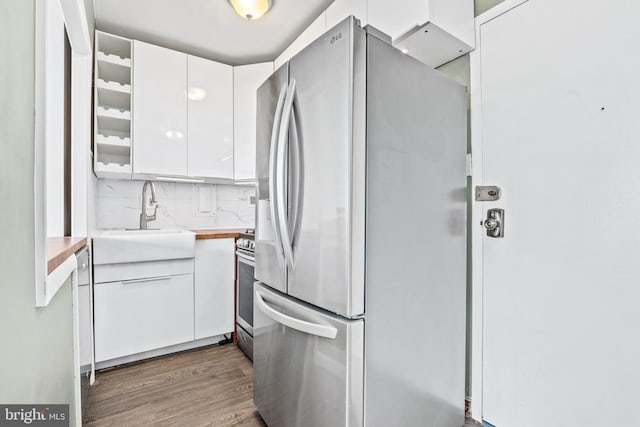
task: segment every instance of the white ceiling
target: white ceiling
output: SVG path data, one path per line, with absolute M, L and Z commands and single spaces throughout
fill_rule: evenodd
M 94 0 L 96 23 L 97 29 L 188 53 L 233 65 L 270 61 L 275 59 L 301 32 L 331 4 L 334 0 L 273 0 L 273 7 L 265 16 L 258 20 L 250 22 L 239 17 L 234 11 L 227 0 Z

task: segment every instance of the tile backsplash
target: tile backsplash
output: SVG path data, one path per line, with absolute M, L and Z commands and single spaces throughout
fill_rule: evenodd
M 158 206 L 157 219 L 149 223 L 149 228 L 170 228 L 193 229 L 224 228 L 255 228 L 255 205 L 250 203 L 255 195 L 255 186 L 242 186 L 161 182 L 155 182 Z M 142 192 L 144 181 L 131 181 L 99 179 L 97 185 L 95 212 L 97 229 L 110 229 L 139 228 L 139 216 L 141 212 Z M 200 207 L 201 203 L 207 207 Z

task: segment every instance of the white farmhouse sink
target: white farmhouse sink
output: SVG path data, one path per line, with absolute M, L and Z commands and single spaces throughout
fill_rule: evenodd
M 185 230 L 166 230 L 106 230 L 96 232 L 93 236 L 93 252 L 94 264 L 113 264 L 178 259 L 191 258 L 195 257 L 195 233 Z

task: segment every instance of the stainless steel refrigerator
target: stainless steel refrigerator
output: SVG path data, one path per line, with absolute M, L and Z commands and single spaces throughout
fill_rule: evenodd
M 465 87 L 393 48 L 386 36 L 371 28 L 362 29 L 352 16 L 315 41 L 281 67 L 257 90 L 257 149 L 256 282 L 254 294 L 254 402 L 269 427 L 412 426 L 461 427 L 464 423 L 466 286 L 465 265 L 467 94 Z

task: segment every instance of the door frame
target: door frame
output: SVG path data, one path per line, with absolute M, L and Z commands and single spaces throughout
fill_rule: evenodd
M 37 0 L 35 6 L 36 31 L 35 36 L 35 94 L 34 187 L 34 237 L 35 307 L 46 307 L 70 276 L 72 281 L 74 384 L 74 408 L 76 424 L 81 426 L 81 399 L 79 341 L 79 322 L 77 278 L 77 266 L 75 256 L 70 257 L 49 276 L 47 266 L 47 245 L 48 239 L 46 219 L 47 204 L 45 118 L 48 100 L 45 95 L 45 89 L 48 82 L 44 59 L 47 52 L 47 40 L 44 26 L 47 18 L 47 8 L 53 5 Z M 71 123 L 71 160 L 72 164 L 71 187 L 72 212 L 71 217 L 71 235 L 76 236 L 88 236 L 88 216 L 89 144 L 91 137 L 92 66 L 93 50 L 90 29 L 83 0 L 55 0 L 60 5 L 71 50 L 71 85 L 71 116 L 75 118 Z M 94 378 L 92 369 L 92 383 Z
M 483 250 L 484 228 L 477 226 L 484 218 L 483 202 L 477 203 L 471 198 L 472 210 L 472 228 L 468 232 L 471 239 L 471 255 L 472 259 L 471 284 L 471 384 L 471 415 L 474 420 L 482 423 L 483 413 L 483 289 Z M 481 29 L 484 24 L 531 0 L 506 0 L 475 18 L 475 31 L 476 49 L 470 53 L 470 121 L 472 164 L 472 190 L 478 185 L 483 185 L 482 132 L 482 97 L 481 52 L 482 48 L 481 37 Z M 474 191 L 471 192 L 473 198 Z

